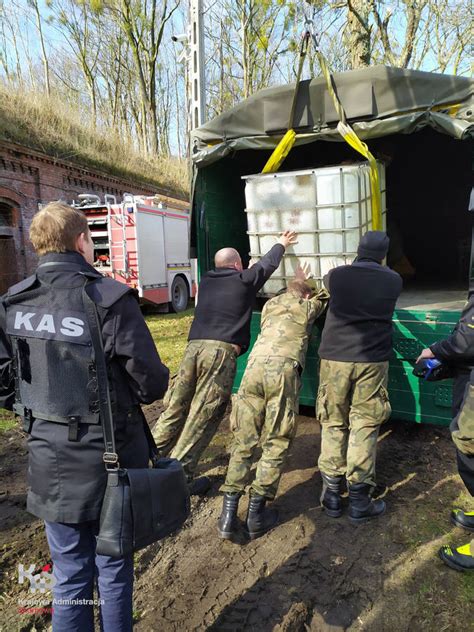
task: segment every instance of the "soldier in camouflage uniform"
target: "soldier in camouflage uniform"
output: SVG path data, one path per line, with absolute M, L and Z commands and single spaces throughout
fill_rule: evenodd
M 181 364 L 172 386 L 168 391 L 164 400 L 165 411 L 154 430 L 154 436 L 161 453 L 169 454 L 180 461 L 190 481 L 203 450 L 211 441 L 225 412 L 231 392 L 236 370 L 237 352 L 234 345 L 222 341 L 200 340 L 190 340 L 188 344 Z M 187 417 L 191 423 L 184 424 Z M 198 442 L 195 440 L 199 432 Z
M 388 361 L 392 351 L 392 316 L 402 285 L 400 275 L 381 264 L 387 252 L 389 240 L 386 234 L 380 231 L 370 231 L 361 238 L 356 259 L 352 265 L 341 266 L 330 271 L 325 282 L 331 296 L 319 351 L 321 360 L 319 386 L 316 408 L 317 418 L 321 424 L 321 452 L 318 463 L 323 481 L 321 500 L 322 506 L 327 515 L 336 518 L 342 515 L 341 493 L 344 476 L 349 486 L 349 518 L 354 524 L 382 514 L 386 509 L 383 500 L 372 501 L 371 494 L 376 485 L 375 464 L 377 441 L 380 425 L 387 420 L 391 412 L 387 391 Z
M 389 418 L 391 411 L 387 392 L 388 362 L 340 362 L 320 359 L 320 382 L 317 400 L 317 419 L 323 425 L 321 455 L 319 461 L 319 467 L 322 472 L 338 476 L 346 476 L 348 483 L 362 483 L 376 487 L 375 472 L 376 449 L 380 425 Z
M 448 338 L 435 343 L 423 351 L 419 358 L 436 358 L 442 362 L 451 366 L 456 369 L 456 375 L 453 387 L 453 419 L 450 428 L 457 451 L 457 461 L 459 473 L 470 495 L 474 497 L 474 293 L 470 298 L 453 333 Z M 449 546 L 443 546 L 439 551 L 440 558 L 450 567 L 460 571 L 474 571 L 474 538 L 468 543 L 454 549 Z M 456 525 L 474 534 L 474 511 L 466 512 L 456 508 L 451 513 L 451 521 Z
M 250 342 L 250 325 L 253 302 L 257 293 L 279 265 L 287 247 L 297 239 L 293 231 L 285 231 L 268 253 L 250 268 L 244 270 L 239 253 L 233 248 L 223 248 L 215 254 L 215 268 L 204 275 L 199 286 L 199 296 L 184 355 L 179 371 L 165 400 L 166 408 L 153 430 L 154 439 L 161 454 L 170 454 L 182 463 L 192 494 L 204 495 L 212 484 L 208 477 L 193 478 L 200 457 L 216 431 L 229 401 L 236 370 L 236 360 L 239 354 L 246 351 Z
M 254 452 L 262 434 L 262 455 L 257 465 L 255 478 L 251 486 L 246 526 L 251 539 L 258 537 L 273 527 L 277 521 L 277 510 L 265 508 L 265 502 L 275 497 L 288 450 L 295 433 L 300 385 L 300 377 L 304 367 L 308 341 L 314 321 L 324 310 L 329 297 L 326 290 L 321 290 L 311 299 L 312 289 L 304 282 L 306 271 L 299 267 L 297 278 L 289 287 L 287 292 L 268 301 L 264 307 L 261 318 L 261 331 L 250 355 L 239 391 L 234 397 L 231 418 L 231 427 L 234 434 L 226 480 L 220 491 L 225 492 L 222 513 L 217 527 L 220 537 L 230 539 L 236 527 L 238 502 L 248 480 Z

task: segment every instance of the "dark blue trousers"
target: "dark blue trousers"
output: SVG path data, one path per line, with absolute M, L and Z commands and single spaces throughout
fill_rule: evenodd
M 53 564 L 53 575 L 56 581 L 53 591 L 53 632 L 94 632 L 93 605 L 73 603 L 79 600 L 94 600 L 93 588 L 97 586 L 97 599 L 101 601 L 100 610 L 101 631 L 106 632 L 132 632 L 133 556 L 118 559 L 96 554 L 95 549 L 98 530 L 98 521 L 76 524 L 65 524 L 45 521 L 46 534 Z

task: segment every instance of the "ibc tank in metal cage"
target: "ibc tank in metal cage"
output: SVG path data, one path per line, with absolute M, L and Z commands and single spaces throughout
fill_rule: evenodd
M 360 237 L 372 228 L 370 174 L 369 163 L 343 165 L 298 171 L 242 176 L 246 183 L 245 190 L 248 231 L 252 259 L 259 259 L 273 246 L 280 233 L 287 228 L 298 232 L 298 243 L 289 247 L 279 267 L 262 289 L 261 295 L 271 296 L 284 288 L 294 275 L 298 262 L 309 264 L 317 285 L 321 287 L 322 279 L 331 268 L 352 262 L 356 255 Z M 383 163 L 378 163 L 382 208 L 382 226 L 386 227 L 385 170 Z

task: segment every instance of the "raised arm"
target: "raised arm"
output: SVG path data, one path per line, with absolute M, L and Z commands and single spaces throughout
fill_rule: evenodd
M 287 247 L 297 242 L 297 237 L 295 231 L 284 231 L 274 246 L 256 263 L 250 268 L 242 272 L 242 279 L 248 284 L 253 286 L 257 293 L 273 273 L 278 267 Z

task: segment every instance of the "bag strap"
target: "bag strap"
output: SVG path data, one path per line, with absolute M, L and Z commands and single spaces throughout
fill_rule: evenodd
M 152 463 L 155 468 L 160 457 L 158 449 L 150 428 L 144 416 L 143 417 L 143 421 L 144 429 L 149 448 L 149 456 Z
M 82 293 L 85 311 L 89 326 L 94 353 L 94 357 L 96 368 L 100 418 L 103 431 L 105 448 L 103 459 L 106 469 L 115 469 L 120 467 L 116 450 L 110 394 L 106 361 L 103 345 L 100 322 L 96 306 L 87 293 L 86 288 L 88 283 L 87 280 L 83 287 Z

